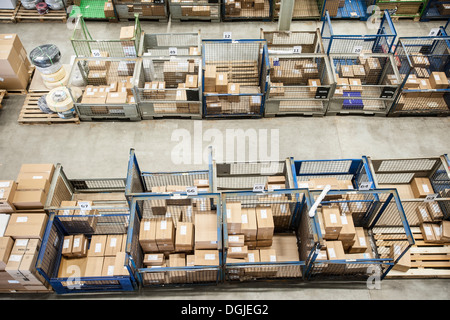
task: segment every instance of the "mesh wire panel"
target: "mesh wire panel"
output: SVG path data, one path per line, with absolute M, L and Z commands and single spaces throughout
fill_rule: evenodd
M 95 192 L 106 191 L 110 192 L 114 190 L 119 191 L 125 191 L 125 179 L 87 179 L 81 180 L 77 179 L 75 180 L 70 180 L 75 192 L 81 192 L 86 191 Z
M 178 33 L 156 34 L 149 34 L 145 33 L 141 50 L 141 55 L 162 56 L 170 56 L 169 48 L 177 48 L 177 55 L 192 55 L 191 51 L 190 53 L 191 48 L 195 48 L 198 50 L 197 54 L 201 54 L 200 47 L 200 33 Z
M 334 161 L 330 160 L 331 161 L 307 161 L 301 162 L 300 168 L 298 172 L 299 175 L 310 174 L 325 174 L 342 173 L 349 172 L 352 162 L 351 160 Z
M 262 31 L 262 36 L 267 42 L 268 46 L 269 54 L 286 53 L 294 53 L 294 47 L 296 47 L 296 51 L 303 54 L 320 52 L 319 49 L 319 31 L 312 32 L 306 31 L 291 31 L 287 32 L 279 31 Z M 297 48 L 300 46 L 302 48 Z
M 243 19 L 254 20 L 265 20 L 271 18 L 271 2 L 268 0 L 259 0 L 252 2 L 244 1 L 240 2 L 231 0 L 224 0 L 222 3 L 224 15 L 223 18 L 225 20 L 239 20 Z
M 151 192 L 152 187 L 169 186 L 169 185 L 176 186 L 194 186 L 196 180 L 209 180 L 209 171 L 194 171 L 190 172 L 156 173 L 143 173 L 142 175 L 145 185 L 145 192 Z
M 215 20 L 220 19 L 221 13 L 220 3 L 217 0 L 217 3 L 210 3 L 205 0 L 180 1 L 176 0 L 169 1 L 169 6 L 172 19 L 189 20 Z
M 401 93 L 398 98 L 393 113 L 403 114 L 438 113 L 448 114 L 450 112 L 449 103 L 450 90 L 445 78 L 450 76 L 450 56 L 449 49 L 450 37 L 441 37 L 437 38 L 427 37 L 421 38 L 400 38 L 396 48 L 396 57 L 400 73 L 404 82 Z
M 57 269 L 56 269 L 59 264 L 59 253 L 64 239 L 64 235 L 62 231 L 56 227 L 54 221 L 50 226 L 50 230 L 48 238 L 46 242 L 42 246 L 43 248 L 45 244 L 44 252 L 40 254 L 40 258 L 42 255 L 42 260 L 38 261 L 37 268 L 44 273 L 47 278 L 51 278 L 57 273 Z

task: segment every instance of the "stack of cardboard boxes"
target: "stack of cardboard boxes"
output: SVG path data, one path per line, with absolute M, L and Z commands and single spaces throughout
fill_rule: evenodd
M 121 27 L 119 37 L 124 54 L 125 57 L 137 57 L 136 44 L 134 40 L 135 38 L 135 27 L 133 26 L 128 26 L 126 27 Z
M 105 17 L 108 18 L 115 18 L 115 15 L 114 8 L 113 4 L 111 0 L 108 0 L 104 5 L 104 9 Z
M 88 231 L 95 234 L 98 220 L 98 209 L 92 209 L 93 201 L 61 201 L 60 207 L 62 209 L 57 213 L 62 223 L 68 228 L 82 229 Z M 72 209 L 76 207 L 80 209 Z M 86 208 L 88 209 L 81 209 Z
M 30 79 L 30 75 L 31 65 L 28 59 L 26 50 L 24 48 L 17 34 L 0 34 L 0 89 L 4 89 L 13 91 L 16 90 L 26 90 Z
M 89 238 L 82 234 L 64 236 L 62 254 L 58 275 L 59 278 L 78 277 L 101 277 L 128 276 L 129 274 L 126 268 L 124 268 L 125 260 L 125 254 L 127 235 L 123 234 L 93 235 Z
M 160 1 L 148 0 L 141 0 L 142 15 L 144 16 L 151 17 L 165 17 L 166 15 L 164 2 Z
M 257 16 L 264 16 L 265 4 L 265 0 L 243 0 L 239 1 L 233 0 L 227 0 L 225 3 L 225 11 L 226 15 L 231 16 L 250 16 L 248 17 Z
M 211 16 L 211 6 L 199 5 L 183 5 L 183 3 L 192 3 L 192 0 L 176 0 L 171 2 L 176 3 L 180 3 L 181 5 L 181 13 L 182 17 L 207 17 Z

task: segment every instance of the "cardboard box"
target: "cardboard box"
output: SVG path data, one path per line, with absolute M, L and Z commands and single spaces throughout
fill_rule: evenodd
M 167 264 L 168 267 L 185 267 L 186 265 L 186 255 L 183 253 L 178 253 L 176 254 L 170 254 L 169 257 Z M 169 283 L 186 283 L 186 272 L 180 271 L 177 271 L 173 272 L 168 272 L 167 275 L 168 279 L 167 277 Z
M 177 225 L 176 231 L 175 242 L 175 251 L 179 252 L 186 251 L 192 251 L 194 248 L 194 224 L 190 222 L 179 222 Z
M 88 62 L 88 70 L 91 71 L 108 71 L 111 63 L 111 61 L 101 60 L 94 60 Z M 97 57 L 105 58 L 109 57 L 109 53 L 104 51 L 100 51 L 100 56 Z M 94 55 L 91 55 L 91 57 L 94 57 Z
M 256 210 L 257 230 L 257 240 L 270 240 L 273 238 L 274 228 L 274 223 L 272 211 L 271 207 L 256 206 Z
M 102 256 L 88 256 L 87 259 L 86 263 L 86 267 L 84 275 L 84 277 L 100 277 L 102 276 L 103 266 L 104 257 Z
M 84 234 L 78 234 L 73 236 L 73 242 L 71 255 L 77 257 L 85 257 L 87 256 L 88 248 L 88 240 L 85 236 Z
M 143 263 L 145 267 L 152 266 L 160 266 L 164 264 L 165 262 L 165 258 L 163 253 L 152 253 L 148 254 L 145 254 Z
M 10 237 L 0 237 L 0 271 L 4 271 L 10 255 L 14 244 L 14 240 Z
M 419 53 L 415 53 L 417 54 L 413 55 L 411 61 L 414 67 L 419 67 L 428 68 L 430 65 L 429 59 L 425 56 Z
M 105 249 L 104 256 L 114 256 L 119 252 L 124 251 L 124 249 L 122 249 L 123 237 L 127 235 L 120 234 L 116 235 L 110 234 L 107 237 L 106 245 Z
M 135 31 L 134 26 L 129 26 L 125 27 L 121 27 L 120 32 L 120 40 L 132 40 L 134 37 Z
M 114 10 L 112 2 L 111 2 L 107 1 L 109 2 L 105 2 L 104 9 L 105 17 L 108 18 L 114 18 L 115 16 Z
M 447 89 L 449 85 L 448 80 L 445 73 L 443 72 L 432 72 L 429 79 L 431 87 L 434 89 Z
M 432 223 L 424 222 L 426 223 L 421 223 L 420 226 L 421 232 L 423 237 L 423 241 L 427 243 L 431 242 L 433 243 L 437 242 L 434 232 L 433 224 Z M 442 240 L 442 235 L 441 238 Z
M 425 203 L 417 206 L 416 211 L 420 223 L 428 222 L 432 222 L 433 221 L 432 217 L 428 211 L 427 206 Z
M 227 227 L 228 234 L 239 234 L 241 233 L 242 223 L 242 212 L 241 203 L 239 202 L 231 202 L 227 203 L 226 211 L 226 215 Z
M 323 207 L 322 210 L 323 220 L 325 231 L 324 239 L 331 240 L 337 240 L 340 232 L 343 227 L 341 220 L 339 207 L 335 206 L 331 207 Z
M 257 240 L 256 243 L 256 248 L 260 248 L 271 247 L 273 243 L 273 239 L 266 239 L 262 240 Z
M 299 252 L 297 242 L 297 237 L 293 234 L 274 234 L 273 240 L 272 249 L 276 250 L 277 256 L 277 261 L 283 261 L 287 262 L 292 261 L 299 261 Z
M 41 243 L 41 240 L 37 239 L 17 239 L 14 243 L 14 245 L 11 251 L 11 254 L 32 254 L 39 251 Z
M 411 262 L 411 258 L 410 251 L 407 251 L 402 257 L 401 259 L 394 264 L 393 270 L 401 271 L 402 272 L 406 272 L 412 267 Z M 399 245 L 392 245 L 390 251 L 390 257 L 395 260 L 393 261 L 395 262 L 403 252 L 405 248 Z
M 238 246 L 234 247 L 234 246 L 228 248 L 227 257 L 234 258 L 242 258 L 240 259 L 246 258 L 246 257 L 248 253 L 248 247 L 246 246 Z
M 355 227 L 355 233 L 356 231 L 355 238 L 354 237 L 355 242 L 349 250 L 349 253 L 363 253 L 367 251 L 369 244 L 368 239 L 367 239 L 363 228 L 361 227 Z M 327 244 L 328 246 L 328 242 L 327 240 Z
M 259 250 L 260 262 L 277 262 L 277 253 L 275 249 L 261 249 Z
M 419 81 L 415 75 L 411 74 L 410 74 L 404 86 L 405 90 L 406 89 L 416 90 L 419 89 L 420 82 Z
M 66 235 L 68 236 L 64 236 L 62 251 L 61 253 L 63 256 L 70 257 L 72 256 L 72 249 L 74 236 L 72 235 Z
M 228 238 L 228 246 L 231 247 L 240 247 L 244 246 L 245 238 L 243 234 L 239 234 L 241 235 L 229 235 Z
M 106 245 L 107 239 L 107 235 L 92 235 L 88 251 L 88 257 L 97 257 L 104 256 Z
M 114 271 L 114 276 L 129 276 L 130 274 L 127 267 L 126 266 L 126 252 L 118 252 L 115 258 Z
M 361 85 L 361 80 L 356 78 L 357 79 L 353 78 L 354 79 L 349 79 L 350 90 L 356 92 L 361 92 L 363 89 Z
M 433 220 L 436 221 L 443 220 L 444 215 L 440 207 L 438 202 L 434 201 L 432 202 L 427 202 L 426 204 L 428 211 L 430 214 Z
M 342 65 L 341 68 L 341 77 L 344 78 L 353 78 L 354 74 L 353 73 L 353 67 L 351 65 L 347 66 L 348 65 Z
M 13 204 L 15 208 L 20 210 L 37 209 L 43 209 L 46 201 L 46 195 L 43 190 L 36 190 L 34 191 L 16 191 L 14 197 Z
M 365 69 L 363 65 L 354 65 L 352 66 L 353 76 L 355 78 L 364 79 L 366 75 Z
M 58 272 L 58 278 L 80 277 L 84 277 L 85 272 L 87 263 L 87 259 L 86 257 L 80 258 L 72 258 L 70 259 L 63 256 L 61 257 L 60 266 Z
M 216 79 L 215 88 L 218 93 L 226 94 L 228 90 L 228 74 L 226 73 L 217 73 L 216 75 Z
M 50 186 L 50 181 L 46 179 L 23 179 L 18 181 L 17 186 L 17 191 L 33 191 L 42 190 L 47 196 Z
M 433 192 L 433 188 L 428 178 L 413 178 L 410 185 L 415 198 L 424 198 L 429 194 L 435 193 Z
M 382 69 L 381 64 L 378 58 L 369 57 L 371 58 L 367 58 L 364 64 L 366 74 L 369 76 L 377 75 L 380 74 Z
M 328 241 L 326 242 L 327 248 L 326 248 L 328 260 L 344 260 L 346 259 L 344 249 L 341 241 Z
M 105 103 L 108 104 L 126 104 L 127 102 L 127 92 L 108 92 L 106 98 Z
M 346 213 L 348 214 L 342 214 L 340 215 L 340 219 L 342 226 L 342 228 L 337 239 L 343 242 L 350 241 L 354 239 L 356 233 L 354 225 L 353 218 L 351 213 Z
M 104 277 L 112 277 L 114 276 L 114 272 L 116 256 L 107 256 L 109 257 L 104 257 L 102 271 L 101 276 Z
M 157 252 L 158 250 L 156 239 L 156 229 L 159 219 L 147 219 L 145 218 L 141 220 L 140 226 L 139 241 L 141 246 L 144 253 L 151 252 Z
M 172 219 L 161 219 L 157 221 L 156 230 L 156 243 L 160 252 L 173 251 L 175 250 L 175 231 L 174 224 Z
M 24 213 L 16 213 L 11 215 L 10 219 L 4 236 L 8 237 L 12 237 L 14 239 L 24 239 L 29 238 L 34 239 L 38 239 L 42 240 L 47 224 L 48 219 L 47 214 L 42 214 L 34 213 L 30 214 Z
M 17 184 L 16 182 L 11 180 L 7 181 L 2 180 L 4 181 L 0 181 L 0 213 L 11 213 L 15 211 L 15 206 L 14 208 L 13 202 L 15 194 L 17 188 Z
M 218 249 L 218 237 L 217 216 L 216 214 L 208 213 L 196 213 L 195 216 L 195 249 Z
M 186 75 L 185 87 L 188 88 L 198 88 L 198 76 L 196 75 Z
M 198 249 L 194 250 L 194 265 L 197 266 L 216 266 L 220 265 L 219 256 L 219 251 L 217 250 L 196 250 Z
M 245 262 L 249 262 L 253 263 L 260 262 L 259 250 L 248 250 L 247 257 L 245 258 Z
M 443 221 L 440 223 L 441 237 L 441 241 L 444 242 L 450 242 L 450 221 Z
M 77 224 L 80 229 L 82 225 L 85 230 L 90 230 L 93 234 L 95 231 L 98 220 L 98 210 L 92 209 L 93 203 L 92 201 L 77 201 L 77 206 L 80 207 L 80 210 L 74 210 L 74 215 L 71 220 Z M 83 205 L 87 205 L 87 208 L 91 208 L 90 210 L 86 209 L 81 209 Z

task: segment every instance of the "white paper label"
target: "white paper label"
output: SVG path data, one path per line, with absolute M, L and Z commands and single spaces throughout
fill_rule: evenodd
M 198 189 L 195 185 L 194 187 L 188 187 L 186 188 L 186 192 L 188 196 L 193 196 L 198 195 Z
M 366 242 L 364 237 L 359 237 L 359 242 L 361 246 L 366 246 Z
M 18 262 L 21 261 L 22 257 L 22 255 L 10 255 L 9 260 L 10 261 L 14 262 Z
M 102 251 L 102 244 L 100 243 L 96 243 L 95 246 L 95 253 L 98 253 Z
M 270 262 L 276 262 L 277 260 L 276 261 L 276 256 L 274 255 L 270 255 Z
M 69 248 L 70 240 L 71 239 L 65 239 L 63 243 L 63 248 L 65 249 Z
M 438 74 L 434 74 L 434 77 L 436 81 L 440 81 L 441 80 L 439 75 Z
M 8 182 L 0 182 L 0 187 L 9 187 L 10 185 L 10 183 Z
M 260 209 L 261 218 L 263 219 L 267 219 L 267 210 L 263 209 L 261 211 Z
M 423 187 L 424 192 L 430 192 L 428 185 L 424 184 L 422 184 L 422 189 Z
M 162 230 L 166 230 L 167 228 L 167 222 L 168 221 L 165 220 L 161 221 L 160 228 Z
M 186 235 L 187 233 L 187 227 L 186 225 L 182 225 L 180 228 L 180 234 L 182 235 Z
M 229 242 L 239 242 L 239 236 L 229 236 Z
M 169 55 L 177 55 L 177 48 L 175 47 L 170 47 L 169 50 Z
M 428 215 L 427 212 L 424 208 L 420 208 L 420 210 L 422 217 L 426 219 L 427 217 L 428 219 Z
M 91 210 L 92 209 L 90 203 L 88 202 L 78 202 L 78 203 L 80 210 L 84 211 L 89 210 Z
M 223 39 L 232 39 L 232 32 L 224 32 L 223 35 Z
M 359 186 L 359 190 L 369 190 L 372 186 L 372 182 L 361 182 Z
M 227 218 L 230 219 L 231 219 L 231 209 L 227 209 Z
M 16 240 L 14 244 L 15 246 L 26 247 L 28 243 L 28 239 L 19 239 L 17 240 Z
M 255 262 L 255 258 L 253 253 L 249 253 L 248 256 L 249 263 L 250 262 Z
M 204 258 L 206 259 L 204 260 L 215 260 L 215 254 L 205 254 Z
M 441 228 L 439 226 L 435 225 L 434 224 L 433 229 L 435 233 L 438 238 L 441 237 L 442 233 L 441 235 Z
M 344 212 L 349 212 L 349 208 L 348 203 L 341 203 L 341 210 Z
M 354 46 L 352 52 L 352 53 L 357 54 L 358 54 L 362 53 L 363 47 L 361 46 Z
M 107 271 L 107 275 L 109 276 L 113 276 L 114 274 L 114 265 L 110 265 L 109 267 L 108 265 Z
M 218 78 L 220 78 L 218 79 L 222 81 L 224 78 L 222 74 L 219 74 Z
M 80 238 L 76 238 L 74 239 L 73 248 L 78 248 L 80 245 Z
M 430 227 L 424 226 L 425 233 L 427 236 L 431 236 L 432 235 L 432 231 Z
M 8 280 L 8 283 L 11 284 L 19 284 L 20 282 L 16 280 Z M 16 291 L 11 291 L 14 292 Z
M 263 184 L 254 184 L 253 188 L 253 192 L 263 192 L 265 187 L 265 185 Z
M 293 53 L 296 54 L 301 53 L 302 51 L 302 46 L 294 46 L 293 49 Z
M 144 224 L 144 231 L 149 231 L 150 229 L 150 221 L 145 221 Z
M 110 247 L 116 247 L 117 239 L 118 238 L 112 238 L 110 243 Z
M 148 261 L 154 261 L 158 260 L 158 255 L 148 255 Z
M 32 179 L 37 179 L 35 180 L 43 179 L 43 176 L 33 176 Z
M 94 57 L 101 57 L 100 50 L 92 49 L 94 50 L 91 50 L 93 58 Z
M 231 252 L 242 252 L 242 248 L 240 247 L 231 247 Z
M 335 223 L 333 224 L 337 223 L 337 218 L 335 214 L 330 214 L 330 219 L 331 223 Z
M 431 206 L 432 209 L 434 213 L 440 213 L 440 209 L 437 203 L 433 203 Z
M 334 248 L 329 248 L 328 251 L 330 258 L 336 258 L 336 256 Z
M 347 225 L 348 223 L 347 216 L 345 215 L 341 215 L 341 220 L 342 224 Z
M 243 224 L 247 224 L 248 222 L 248 218 L 247 214 L 242 214 L 241 217 L 241 221 Z
M 280 207 L 281 214 L 282 213 L 287 213 L 287 208 L 285 204 L 281 204 Z
M 26 223 L 28 221 L 28 217 L 24 216 L 26 217 L 17 217 L 16 222 L 19 223 Z

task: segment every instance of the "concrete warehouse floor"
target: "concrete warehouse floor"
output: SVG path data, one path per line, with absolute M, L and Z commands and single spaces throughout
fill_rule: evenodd
M 376 158 L 405 158 L 435 156 L 450 152 L 450 118 L 429 117 L 397 118 L 361 117 L 357 116 L 313 118 L 300 117 L 248 120 L 215 120 L 201 121 L 179 120 L 163 120 L 132 122 L 83 122 L 78 125 L 19 125 L 17 121 L 25 96 L 9 96 L 3 103 L 4 107 L 0 111 L 0 179 L 15 179 L 22 163 L 61 163 L 69 179 L 126 177 L 129 148 L 135 148 L 142 171 L 170 171 L 206 168 L 206 163 L 196 162 L 196 158 L 208 145 L 205 132 L 213 128 L 216 135 L 226 137 L 226 129 L 256 130 L 259 141 L 264 137 L 262 129 L 269 129 L 269 138 L 274 137 L 269 154 L 278 160 L 291 156 L 297 159 L 323 159 L 356 158 L 366 155 Z M 450 299 L 450 280 L 425 279 L 421 280 L 384 280 L 380 290 L 368 290 L 365 284 L 334 282 L 279 285 L 259 283 L 178 289 L 145 290 L 141 293 L 104 295 L 100 297 L 135 299 L 334 299 Z M 29 53 L 36 46 L 46 43 L 53 43 L 61 50 L 63 63 L 69 63 L 73 50 L 70 42 L 71 30 L 61 23 L 20 23 L 0 25 L 0 33 L 17 33 Z M 208 23 L 190 22 L 169 25 L 161 23 L 142 22 L 142 29 L 148 33 L 185 32 L 201 30 L 203 39 L 222 38 L 223 32 L 231 31 L 234 39 L 259 38 L 260 27 L 266 30 L 276 30 L 278 24 L 256 22 L 212 24 Z M 405 19 L 394 23 L 399 36 L 427 36 L 431 28 L 442 26 L 443 21 L 421 23 Z M 120 27 L 133 24 L 127 23 L 86 22 L 93 38 L 110 39 L 118 37 Z M 185 164 L 175 166 L 172 152 L 180 145 L 176 138 L 183 132 L 190 132 L 192 136 L 190 147 L 192 154 Z M 365 22 L 333 21 L 333 27 L 336 34 L 372 34 L 377 31 L 369 29 Z M 86 296 L 63 297 L 54 295 L 2 294 L 0 298 L 41 299 L 85 298 Z M 317 22 L 293 22 L 290 30 L 313 30 L 322 24 Z M 215 141 L 217 147 L 226 149 L 228 155 L 234 147 L 233 140 Z M 242 156 L 250 145 L 240 145 L 234 154 Z

